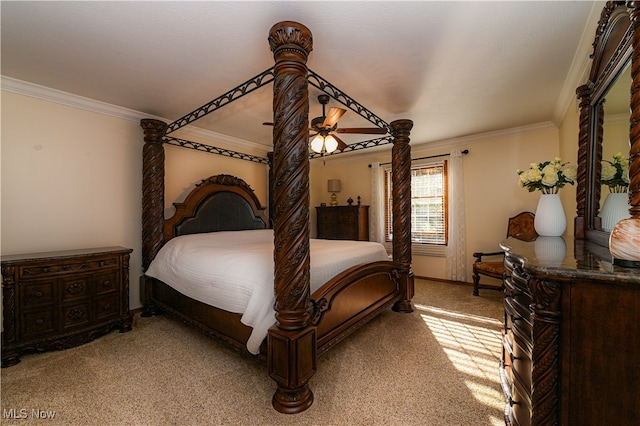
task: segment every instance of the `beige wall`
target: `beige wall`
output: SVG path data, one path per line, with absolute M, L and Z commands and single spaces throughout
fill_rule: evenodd
M 141 127 L 135 122 L 2 91 L 2 130 L 1 253 L 8 254 L 113 246 L 124 246 L 134 249 L 131 259 L 131 307 L 140 307 L 136 271 L 140 271 L 141 221 Z
M 172 204 L 183 200 L 194 187 L 198 183 L 203 179 L 213 175 L 222 174 L 228 174 L 241 178 L 251 186 L 263 205 L 267 207 L 268 181 L 268 165 L 237 159 L 170 145 L 165 145 L 165 217 L 170 217 L 175 211 Z M 205 142 L 221 147 L 222 145 L 213 141 Z M 197 142 L 194 137 L 190 139 Z

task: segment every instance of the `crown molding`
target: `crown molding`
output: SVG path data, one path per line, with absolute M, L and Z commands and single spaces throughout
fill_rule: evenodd
M 148 114 L 66 92 L 5 76 L 0 76 L 0 86 L 2 91 L 13 93 L 96 113 L 136 122 L 144 118 L 150 118 L 159 120 L 169 123 L 173 121 L 165 118 Z M 177 132 L 183 135 L 189 135 L 206 140 L 210 145 L 222 144 L 235 150 L 242 149 L 248 149 L 263 155 L 268 152 L 263 145 L 189 125 L 182 128 Z
M 559 95 L 553 115 L 553 121 L 558 124 L 563 120 L 568 109 L 573 103 L 577 101 L 576 88 L 587 81 L 592 62 L 591 55 L 593 48 L 593 42 L 602 11 L 607 2 L 599 1 L 594 2 L 586 25 L 585 26 L 579 42 L 578 47 L 574 55 L 572 63 L 565 79 L 564 85 Z
M 119 118 L 131 121 L 138 121 L 143 118 L 151 118 L 163 120 L 161 117 L 155 117 L 136 111 L 117 106 L 66 92 L 5 76 L 1 76 L 1 87 L 2 91 L 18 94 L 72 107 L 79 109 Z

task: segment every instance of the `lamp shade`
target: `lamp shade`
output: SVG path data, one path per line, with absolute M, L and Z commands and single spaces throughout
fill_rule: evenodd
M 322 153 L 324 145 L 324 139 L 321 135 L 317 135 L 311 142 L 311 148 L 314 152 L 318 153 Z
M 340 192 L 341 188 L 341 181 L 338 179 L 329 179 L 328 182 L 328 192 Z
M 331 153 L 336 150 L 338 146 L 338 142 L 337 141 L 332 135 L 329 135 L 325 137 L 324 141 L 325 149 L 327 153 Z

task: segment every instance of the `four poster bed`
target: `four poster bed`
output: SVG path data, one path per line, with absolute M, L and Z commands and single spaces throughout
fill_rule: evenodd
M 145 316 L 166 311 L 238 350 L 266 359 L 269 373 L 278 386 L 272 401 L 275 409 L 284 413 L 297 413 L 306 410 L 314 401 L 308 382 L 315 372 L 317 357 L 390 306 L 397 312 L 412 312 L 413 276 L 411 271 L 410 134 L 412 122 L 408 120 L 393 121 L 387 128 L 392 137 L 393 251 L 391 261 L 379 243 L 317 240 L 309 239 L 309 205 L 308 86 L 311 73 L 305 65 L 312 46 L 311 32 L 299 23 L 285 21 L 272 26 L 269 36 L 270 47 L 274 54 L 275 66 L 255 79 L 169 125 L 156 119 L 142 119 L 145 143 L 143 151 L 143 230 L 142 265 L 145 272 Z M 168 133 L 229 102 L 237 92 L 247 93 L 247 86 L 260 86 L 272 78 L 274 85 L 274 146 L 270 166 L 270 218 L 248 184 L 235 176 L 215 175 L 203 180 L 181 203 L 175 203 L 176 214 L 164 220 L 164 143 L 169 142 Z M 384 123 L 368 111 L 326 82 L 317 86 L 339 100 L 377 124 Z M 330 259 L 329 253 L 335 253 L 338 264 Z M 213 290 L 209 288 L 211 280 L 219 284 Z M 239 260 L 235 254 L 250 256 Z M 172 263 L 177 259 L 184 259 L 185 263 Z M 232 274 L 223 277 L 223 270 Z

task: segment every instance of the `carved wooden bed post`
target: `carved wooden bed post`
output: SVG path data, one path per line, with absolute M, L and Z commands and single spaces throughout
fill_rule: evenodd
M 145 272 L 164 243 L 164 166 L 165 156 L 162 138 L 165 134 L 168 125 L 161 121 L 153 119 L 141 119 L 141 126 L 144 131 L 143 163 L 142 202 L 142 268 Z M 155 314 L 154 309 L 150 303 L 151 284 L 145 281 L 145 296 L 143 317 Z
M 393 261 L 400 265 L 399 274 L 401 293 L 401 299 L 393 305 L 393 310 L 408 313 L 413 311 L 411 300 L 414 294 L 414 279 L 411 267 L 412 256 L 411 249 L 411 149 L 409 143 L 409 135 L 414 123 L 410 120 L 397 120 L 390 123 L 394 137 L 392 153 L 392 162 L 393 236 Z
M 277 411 L 289 414 L 301 412 L 310 407 L 313 402 L 313 395 L 307 383 L 316 371 L 316 328 L 308 326 L 311 321 L 309 231 L 309 188 L 308 115 L 309 106 L 307 58 L 312 49 L 312 34 L 306 27 L 296 22 L 285 21 L 274 25 L 270 31 L 268 40 L 275 59 L 274 76 L 274 124 L 273 137 L 274 145 L 273 162 L 274 178 L 273 215 L 275 268 L 274 273 L 276 324 L 268 332 L 268 367 L 270 376 L 277 384 L 277 389 L 273 397 L 272 404 Z

